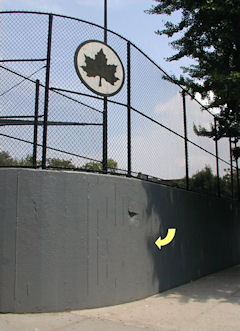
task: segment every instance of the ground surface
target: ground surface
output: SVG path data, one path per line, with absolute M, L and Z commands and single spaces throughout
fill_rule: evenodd
M 122 305 L 96 309 L 59 313 L 37 314 L 0 314 L 0 331 L 141 331 L 145 330 L 152 331 L 240 331 L 240 265 L 205 277 L 198 280 L 146 299 Z

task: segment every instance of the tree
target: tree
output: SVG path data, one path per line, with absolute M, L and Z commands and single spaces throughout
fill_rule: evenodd
M 232 194 L 232 184 L 233 186 L 233 194 L 235 198 L 238 198 L 238 185 L 237 172 L 236 167 L 233 171 L 232 178 L 231 177 L 231 173 L 230 169 L 225 169 L 226 173 L 221 179 L 220 177 L 221 193 L 222 195 L 227 196 L 231 196 Z M 233 183 L 232 181 L 233 179 Z
M 98 171 L 101 172 L 103 168 L 101 162 L 88 162 L 81 168 L 84 170 Z M 108 169 L 111 171 L 109 172 L 115 173 L 115 169 L 116 170 L 118 165 L 117 162 L 112 159 L 108 159 L 107 163 Z
M 30 154 L 29 154 L 24 158 L 22 158 L 19 162 L 18 160 L 18 165 L 21 166 L 32 167 L 33 165 L 33 156 Z
M 12 157 L 9 153 L 5 151 L 1 151 L 0 154 L 0 166 L 9 166 L 16 165 L 17 161 L 14 159 Z
M 116 161 L 112 159 L 108 159 L 107 162 L 107 166 L 110 171 L 110 172 L 115 173 L 116 168 L 117 170 L 118 165 Z
M 59 168 L 69 168 L 74 169 L 75 167 L 75 166 L 72 162 L 71 160 L 67 160 L 58 158 L 48 158 L 47 161 L 47 165 L 48 167 Z
M 98 162 L 100 163 L 96 162 L 89 162 L 87 163 L 83 166 L 82 167 L 83 170 L 100 171 L 102 171 L 102 163 Z
M 180 38 L 171 42 L 172 47 L 178 52 L 167 59 L 170 61 L 178 60 L 184 57 L 189 57 L 197 63 L 188 67 L 183 67 L 183 72 L 186 76 L 172 77 L 174 81 L 187 88 L 194 95 L 198 92 L 203 98 L 207 98 L 208 102 L 207 108 L 218 107 L 221 111 L 216 115 L 217 123 L 217 132 L 213 125 L 210 131 L 202 127 L 195 127 L 196 134 L 219 138 L 224 137 L 240 137 L 240 101 L 239 97 L 240 85 L 240 40 L 239 36 L 240 26 L 240 0 L 200 0 L 196 1 L 172 0 L 154 0 L 159 3 L 146 12 L 152 14 L 165 14 L 170 16 L 175 12 L 181 12 L 181 18 L 179 22 L 175 24 L 169 21 L 165 22 L 165 29 L 156 32 L 159 34 L 171 37 L 179 33 L 182 34 Z
M 199 171 L 195 174 L 189 179 L 189 183 L 190 189 L 194 191 L 206 193 L 207 192 L 216 194 L 217 190 L 217 176 L 214 176 L 210 167 L 206 165 L 204 169 Z

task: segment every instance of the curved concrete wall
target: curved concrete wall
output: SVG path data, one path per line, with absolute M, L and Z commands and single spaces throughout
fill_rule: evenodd
M 239 242 L 240 224 L 240 205 L 229 200 L 206 197 L 194 193 L 137 180 L 110 176 L 70 172 L 12 169 L 0 169 L 0 312 L 26 312 L 59 311 L 70 309 L 77 309 L 117 304 L 145 297 L 184 283 L 201 276 L 240 262 L 240 246 Z M 177 228 L 176 236 L 173 242 L 159 250 L 154 243 L 159 235 L 165 236 L 169 227 Z

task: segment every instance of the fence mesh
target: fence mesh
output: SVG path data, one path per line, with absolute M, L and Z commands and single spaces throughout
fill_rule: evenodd
M 13 159 L 12 163 L 15 165 L 21 165 L 32 166 L 32 164 L 28 162 L 24 164 L 23 160 L 29 160 L 29 158 L 33 152 L 34 126 L 33 124 L 34 118 L 36 84 L 0 67 L 1 82 L 5 82 L 0 85 L 0 110 L 1 108 L 0 117 L 1 120 L 0 125 L 0 137 L 1 151 L 7 153 Z M 43 112 L 41 103 L 39 106 L 39 114 Z M 41 97 L 43 96 L 43 89 L 41 88 L 39 92 Z
M 74 57 L 77 47 L 87 40 L 104 41 L 104 29 L 94 24 L 57 15 L 34 13 L 0 13 L 1 36 L 0 41 L 0 166 L 43 166 L 44 142 L 43 135 L 46 134 L 46 167 L 66 169 L 102 171 L 104 162 L 103 145 L 107 145 L 108 172 L 132 175 L 139 178 L 213 194 L 221 194 L 228 197 L 238 197 L 238 186 L 236 162 L 231 158 L 229 138 L 222 138 L 217 143 L 212 139 L 199 136 L 194 128 L 204 127 L 209 128 L 214 122 L 214 115 L 203 109 L 200 103 L 186 94 L 186 128 L 184 121 L 183 92 L 181 87 L 166 79 L 166 73 L 135 46 L 114 32 L 107 31 L 107 43 L 118 54 L 125 69 L 125 82 L 120 92 L 114 96 L 108 98 L 107 112 L 104 112 L 104 100 L 86 88 L 77 75 L 74 66 Z M 50 47 L 48 43 L 50 34 L 50 16 L 52 20 L 52 32 Z M 107 117 L 107 127 L 103 126 L 105 113 Z M 39 96 L 35 89 L 39 80 Z M 49 84 L 46 79 L 48 71 L 50 75 Z M 38 117 L 36 118 L 36 105 L 38 103 Z M 107 128 L 106 142 L 103 134 Z M 34 165 L 34 152 L 37 156 Z M 49 66 L 47 60 L 49 54 Z
M 85 100 L 86 98 L 75 96 L 71 97 L 61 92 L 51 91 L 49 101 L 49 114 L 48 121 L 54 125 L 49 125 L 48 130 L 48 147 L 49 145 L 47 156 L 51 159 L 62 159 L 69 162 L 62 166 L 76 167 L 80 168 L 90 161 L 88 159 L 92 159 L 101 161 L 102 155 L 101 156 L 102 122 L 102 106 L 100 102 L 93 99 Z M 53 124 L 58 122 L 58 126 Z

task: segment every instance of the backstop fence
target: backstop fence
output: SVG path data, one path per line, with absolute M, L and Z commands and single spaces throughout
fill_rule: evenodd
M 51 14 L 32 12 L 0 12 L 0 19 L 0 58 L 0 167 L 26 167 L 48 169 L 71 169 L 77 171 L 93 171 L 131 176 L 164 184 L 221 196 L 239 198 L 239 178 L 238 165 L 232 154 L 232 148 L 237 145 L 237 141 L 228 137 L 216 140 L 197 135 L 194 130 L 194 125 L 207 128 L 216 125 L 214 115 L 205 109 L 202 104 L 169 77 L 167 73 L 137 47 L 123 37 L 98 25 L 75 18 Z M 119 56 L 125 70 L 125 82 L 120 92 L 114 96 L 106 98 L 95 94 L 87 89 L 76 74 L 74 66 L 74 55 L 78 46 L 86 40 L 96 40 L 103 41 L 107 34 L 107 43 Z

